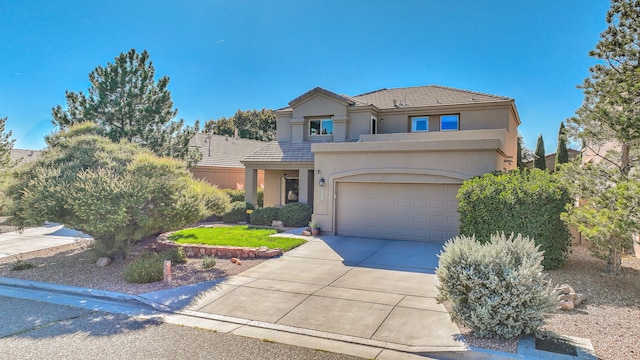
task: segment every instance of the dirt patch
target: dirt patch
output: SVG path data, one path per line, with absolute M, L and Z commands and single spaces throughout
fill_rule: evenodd
M 148 248 L 156 239 L 148 238 L 135 244 L 130 255 L 125 259 L 116 259 L 109 266 L 102 268 L 97 267 L 90 250 L 92 240 L 80 240 L 75 243 L 22 255 L 0 258 L 0 277 L 6 277 L 76 286 L 132 294 L 139 294 L 213 280 L 237 274 L 265 261 L 265 259 L 243 259 L 240 266 L 227 259 L 218 259 L 215 267 L 208 269 L 203 268 L 201 259 L 190 259 L 184 264 L 177 264 L 172 266 L 172 282 L 170 286 L 160 282 L 145 284 L 132 284 L 125 281 L 122 274 L 126 266 L 142 251 Z M 29 262 L 37 267 L 20 271 L 12 271 L 11 267 L 18 259 Z

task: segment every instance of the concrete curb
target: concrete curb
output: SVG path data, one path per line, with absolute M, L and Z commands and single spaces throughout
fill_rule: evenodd
M 128 304 L 149 307 L 156 311 L 172 313 L 176 310 L 170 307 L 144 298 L 140 296 L 114 292 L 93 289 L 64 285 L 18 279 L 0 277 L 0 286 L 4 286 L 15 287 L 29 290 L 40 291 L 45 291 L 79 297 L 85 297 L 94 299 Z

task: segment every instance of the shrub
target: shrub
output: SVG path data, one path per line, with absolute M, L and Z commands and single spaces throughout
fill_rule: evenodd
M 264 206 L 264 189 L 260 188 L 258 188 L 257 195 L 257 208 L 263 208 Z
M 75 229 L 91 235 L 98 243 L 103 242 L 100 251 L 107 256 L 126 252 L 129 244 L 145 237 L 179 228 L 205 218 L 216 212 L 222 213 L 227 206 L 227 197 L 215 188 L 200 181 L 194 180 L 185 163 L 174 159 L 158 157 L 134 144 L 124 142 L 116 144 L 105 138 L 93 134 L 90 126 L 85 124 L 71 127 L 49 137 L 47 141 L 50 145 L 36 160 L 16 169 L 14 180 L 7 192 L 12 201 L 9 213 L 16 226 L 23 227 L 48 221 L 63 223 Z
M 307 225 L 311 219 L 311 217 L 313 210 L 311 206 L 303 203 L 293 202 L 294 203 L 289 203 L 280 209 L 279 218 L 285 226 L 290 227 L 302 227 Z
M 547 269 L 556 269 L 566 260 L 571 242 L 571 236 L 567 225 L 561 220 L 560 215 L 571 200 L 569 193 L 552 175 L 542 170 L 516 170 L 505 173 L 488 174 L 465 181 L 458 193 L 460 221 L 460 235 L 474 236 L 481 242 L 487 242 L 495 232 L 518 233 L 534 239 L 544 253 L 543 266 Z
M 225 189 L 221 190 L 229 197 L 231 203 L 236 202 L 244 202 L 245 200 L 245 190 L 241 189 Z
M 558 304 L 554 290 L 545 281 L 541 264 L 543 255 L 533 241 L 519 234 L 514 238 L 513 234 L 508 238 L 503 235 L 494 234 L 489 242 L 482 244 L 472 237 L 460 236 L 448 241 L 439 257 L 439 266 L 436 273 L 440 283 L 438 301 L 450 301 L 452 305 L 452 317 L 454 321 L 470 328 L 478 337 L 498 337 L 509 338 L 534 332 L 541 327 L 547 314 L 557 308 Z
M 257 209 L 250 215 L 250 220 L 252 225 L 271 226 L 273 220 L 277 220 L 279 215 L 280 209 L 272 207 Z
M 22 260 L 18 260 L 12 265 L 11 270 L 14 271 L 19 271 L 31 269 L 37 267 L 33 264 Z
M 148 283 L 160 281 L 164 278 L 164 265 L 163 260 L 157 253 L 144 253 L 125 268 L 123 275 L 126 281 L 130 283 Z
M 243 201 L 238 201 L 230 204 L 229 208 L 222 218 L 225 223 L 232 223 L 245 222 L 247 219 L 246 209 L 255 209 L 252 205 Z
M 186 254 L 183 247 L 173 247 L 160 253 L 159 252 L 160 261 L 169 260 L 174 264 L 183 264 L 187 262 Z
M 202 257 L 202 266 L 204 269 L 208 269 L 212 268 L 216 265 L 217 261 L 215 257 L 216 256 L 208 256 L 206 255 Z

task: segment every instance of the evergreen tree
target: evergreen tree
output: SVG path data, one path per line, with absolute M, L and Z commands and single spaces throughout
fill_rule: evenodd
M 268 109 L 250 110 L 245 111 L 239 110 L 235 113 L 233 117 L 229 118 L 224 117 L 216 120 L 209 120 L 204 124 L 203 132 L 219 135 L 234 136 L 237 128 L 239 138 L 266 141 L 276 140 L 276 117 L 273 111 Z
M 546 170 L 545 150 L 544 145 L 542 134 L 538 137 L 535 153 L 534 168 L 540 169 L 542 170 Z
M 168 156 L 196 162 L 200 153 L 188 147 L 189 140 L 198 132 L 199 125 L 196 121 L 195 126 L 184 126 L 184 120 L 171 121 L 177 114 L 177 109 L 173 108 L 173 102 L 168 88 L 169 78 L 165 76 L 156 81 L 154 67 L 146 50 L 138 54 L 134 48 L 128 52 L 120 54 L 111 64 L 96 67 L 89 75 L 90 86 L 87 93 L 66 91 L 67 106 L 65 110 L 59 105 L 52 109 L 53 124 L 63 130 L 73 125 L 88 121 L 95 122 L 103 128 L 106 136 L 114 142 L 118 142 L 123 139 L 147 148 L 161 156 Z
M 559 170 L 561 164 L 568 163 L 569 159 L 567 145 L 567 139 L 566 130 L 563 122 L 561 122 L 558 135 L 558 141 L 556 154 L 555 165 L 555 171 Z
M 568 120 L 567 128 L 572 137 L 582 141 L 587 152 L 595 155 L 593 160 L 583 166 L 571 166 L 562 172 L 567 185 L 571 187 L 574 195 L 584 200 L 582 205 L 569 210 L 565 218 L 590 240 L 599 256 L 606 254 L 608 259 L 606 272 L 620 275 L 622 253 L 631 245 L 633 234 L 640 231 L 640 216 L 637 210 L 640 205 L 640 175 L 637 170 L 640 160 L 640 107 L 637 102 L 640 97 L 640 10 L 640 0 L 613 0 L 606 16 L 607 27 L 601 34 L 595 49 L 589 54 L 600 61 L 590 68 L 590 77 L 586 78 L 581 86 L 584 93 L 583 105 L 576 111 L 577 116 Z
M 0 118 L 0 169 L 6 169 L 12 166 L 11 159 L 11 151 L 13 148 L 15 141 L 16 140 L 11 138 L 12 134 L 12 131 L 6 131 L 6 123 L 8 119 L 7 117 L 3 118 Z

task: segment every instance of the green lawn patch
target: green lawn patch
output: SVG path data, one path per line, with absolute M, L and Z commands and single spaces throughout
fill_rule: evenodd
M 180 230 L 170 235 L 169 239 L 177 243 L 184 244 L 201 244 L 217 246 L 227 246 L 248 247 L 255 248 L 265 246 L 271 249 L 279 248 L 286 252 L 304 243 L 305 240 L 296 238 L 276 237 L 270 236 L 277 233 L 277 230 L 272 229 L 256 228 L 248 226 L 232 226 L 230 227 L 196 228 Z

